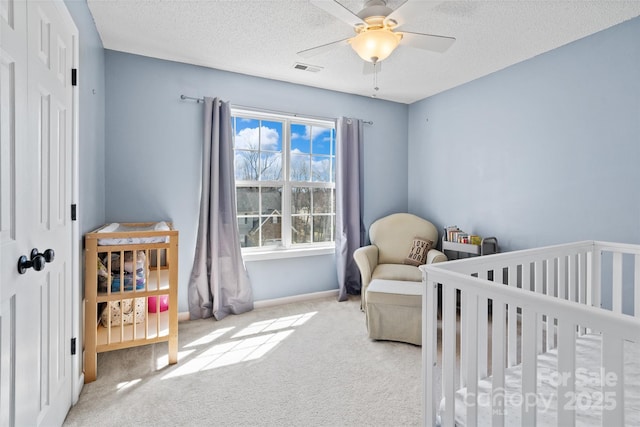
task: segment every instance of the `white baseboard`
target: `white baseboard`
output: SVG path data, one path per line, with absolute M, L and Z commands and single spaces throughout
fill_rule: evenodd
M 291 296 L 273 299 L 256 301 L 254 304 L 254 309 L 269 307 L 286 304 L 316 299 L 325 298 L 338 295 L 339 291 L 339 289 L 331 290 L 312 293 Z M 180 312 L 178 315 L 178 321 L 186 321 L 190 320 L 190 316 L 189 312 Z
M 332 290 L 292 296 L 267 300 L 263 300 L 254 302 L 254 308 L 261 308 L 274 306 L 297 302 L 329 297 L 333 296 L 337 296 L 339 292 L 337 288 L 336 290 Z
M 75 380 L 75 384 L 73 385 L 72 406 L 76 404 L 78 402 L 80 394 L 83 388 L 84 384 L 84 372 L 82 372 Z

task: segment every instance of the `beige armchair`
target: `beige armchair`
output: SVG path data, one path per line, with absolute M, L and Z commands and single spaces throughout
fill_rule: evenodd
M 438 233 L 436 227 L 430 222 L 412 214 L 404 213 L 396 213 L 376 220 L 370 227 L 369 231 L 370 245 L 357 249 L 354 253 L 354 259 L 360 271 L 362 280 L 361 297 L 361 309 L 366 309 L 366 290 L 372 280 L 379 279 L 418 282 L 422 281 L 421 270 L 416 266 L 403 263 L 408 256 L 414 237 L 432 241 L 434 248 L 438 240 Z M 447 261 L 446 254 L 432 248 L 427 254 L 426 264 Z

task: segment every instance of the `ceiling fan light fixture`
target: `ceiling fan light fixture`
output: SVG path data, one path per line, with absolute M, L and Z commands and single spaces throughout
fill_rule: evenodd
M 395 33 L 387 28 L 380 28 L 378 29 L 368 29 L 357 34 L 354 38 L 350 39 L 351 46 L 354 50 L 363 60 L 374 63 L 386 59 L 395 49 L 402 38 L 402 34 Z

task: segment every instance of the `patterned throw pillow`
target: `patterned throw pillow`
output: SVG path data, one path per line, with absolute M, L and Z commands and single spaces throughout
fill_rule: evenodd
M 426 264 L 427 254 L 433 245 L 433 241 L 415 237 L 411 245 L 409 255 L 405 259 L 403 263 L 416 266 Z

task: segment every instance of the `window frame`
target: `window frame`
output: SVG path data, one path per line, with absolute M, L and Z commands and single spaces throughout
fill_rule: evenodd
M 295 257 L 323 255 L 335 253 L 336 216 L 336 197 L 335 169 L 337 165 L 337 132 L 335 120 L 315 118 L 282 113 L 275 113 L 243 108 L 231 107 L 231 114 L 232 120 L 238 118 L 282 123 L 282 133 L 281 138 L 282 150 L 281 154 L 282 162 L 281 180 L 249 180 L 235 180 L 236 196 L 238 188 L 273 188 L 282 187 L 281 235 L 280 244 L 276 245 L 247 247 L 241 247 L 244 260 L 260 260 Z M 312 174 L 309 181 L 293 181 L 290 176 L 291 158 L 291 124 L 333 129 L 333 150 L 328 157 L 331 164 L 330 176 L 331 182 L 313 181 Z M 312 193 L 315 188 L 326 189 L 331 189 L 331 211 L 329 215 L 332 219 L 332 240 L 324 242 L 292 243 L 292 226 L 294 214 L 292 212 L 292 191 L 294 187 L 300 187 L 309 188 Z M 235 175 L 235 157 L 236 149 L 235 145 L 236 125 L 235 120 L 232 124 L 233 133 L 234 169 Z M 259 196 L 258 217 L 262 217 L 262 200 Z M 313 235 L 313 221 L 314 215 L 313 210 L 309 213 Z M 310 136 L 311 148 L 309 156 L 314 157 L 312 140 Z M 243 216 L 236 213 L 236 223 Z M 246 214 L 245 219 L 253 216 Z M 259 146 L 258 155 L 262 152 Z

